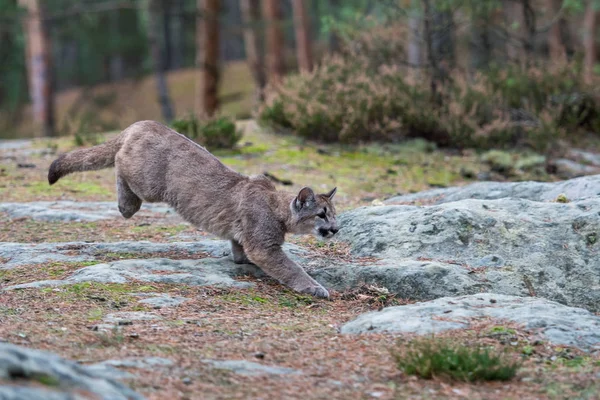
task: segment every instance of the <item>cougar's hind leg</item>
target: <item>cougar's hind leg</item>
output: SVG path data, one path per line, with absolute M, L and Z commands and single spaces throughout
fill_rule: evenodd
M 142 204 L 142 200 L 133 192 L 125 180 L 118 175 L 117 176 L 118 207 L 123 217 L 127 219 L 132 217 L 140 208 Z

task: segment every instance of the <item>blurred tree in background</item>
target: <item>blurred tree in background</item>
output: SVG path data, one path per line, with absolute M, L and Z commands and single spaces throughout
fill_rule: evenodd
M 420 135 L 447 144 L 457 143 L 457 137 L 475 137 L 505 124 L 519 125 L 536 124 L 546 131 L 582 126 L 595 131 L 598 107 L 597 16 L 600 0 L 137 0 L 0 0 L 0 136 L 65 134 L 75 132 L 117 129 L 137 119 L 150 118 L 166 121 L 191 113 L 210 116 L 220 111 L 239 117 L 249 116 L 253 108 L 260 108 L 262 120 L 317 139 L 339 140 L 339 132 L 353 132 L 347 140 L 387 140 Z M 408 98 L 421 105 L 430 118 L 410 112 Z M 310 98 L 301 97 L 300 84 L 311 88 Z M 547 113 L 558 114 L 562 122 L 548 122 Z M 303 78 L 294 78 L 299 69 L 309 74 Z M 441 123 L 452 125 L 447 130 L 435 127 Z M 285 113 L 292 103 L 297 114 Z M 379 86 L 389 92 L 384 95 L 377 92 Z M 318 132 L 338 132 L 320 137 Z M 381 100 L 381 108 L 371 108 Z M 322 90 L 323 101 L 316 95 Z

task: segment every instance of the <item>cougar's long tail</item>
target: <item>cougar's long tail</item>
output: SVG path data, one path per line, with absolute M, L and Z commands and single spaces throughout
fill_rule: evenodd
M 123 143 L 123 138 L 124 134 L 122 132 L 119 136 L 104 143 L 87 149 L 79 149 L 62 155 L 51 164 L 48 174 L 48 179 L 50 186 L 64 176 L 73 172 L 96 170 L 113 167 L 115 162 L 115 157 Z

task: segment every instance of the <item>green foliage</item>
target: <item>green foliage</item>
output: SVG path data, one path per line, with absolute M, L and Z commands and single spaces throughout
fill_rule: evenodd
M 491 381 L 495 380 L 504 381 L 510 380 L 515 376 L 519 366 L 518 362 L 511 361 L 505 356 L 495 353 L 487 348 L 483 348 L 452 343 L 450 340 L 427 338 L 413 340 L 406 344 L 400 345 L 393 353 L 398 368 L 408 375 L 414 375 L 427 379 L 435 377 L 441 377 L 453 380 L 469 382 L 480 381 Z
M 417 77 L 412 70 L 401 67 L 401 58 L 405 51 L 399 37 L 405 37 L 405 27 L 397 24 L 372 29 L 353 39 L 339 56 L 327 57 L 312 73 L 288 76 L 280 86 L 268 90 L 267 103 L 259 110 L 259 120 L 265 125 L 280 129 L 289 130 L 302 137 L 329 142 L 358 143 L 368 141 L 395 141 L 411 137 L 421 137 L 439 144 L 453 147 L 502 148 L 526 147 L 541 151 L 547 150 L 568 132 L 600 131 L 600 100 L 592 88 L 584 86 L 580 78 L 581 68 L 571 64 L 550 68 L 507 65 L 502 68 L 494 67 L 469 77 L 457 71 L 451 73 L 437 84 L 436 90 L 432 92 L 431 77 L 425 70 Z
M 233 119 L 225 116 L 221 116 L 200 120 L 193 115 L 188 116 L 190 117 L 175 120 L 171 123 L 171 127 L 178 132 L 201 144 L 209 149 L 230 149 L 234 148 L 241 138 L 242 134 L 237 128 Z

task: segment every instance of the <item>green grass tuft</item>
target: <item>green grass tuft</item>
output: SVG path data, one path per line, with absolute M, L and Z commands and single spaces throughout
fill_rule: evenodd
M 453 343 L 448 340 L 425 338 L 414 340 L 402 346 L 405 350 L 400 347 L 394 350 L 393 354 L 398 368 L 408 375 L 414 375 L 427 379 L 438 377 L 467 382 L 500 380 L 505 381 L 512 379 L 515 375 L 519 367 L 519 363 L 511 361 L 504 356 L 496 353 L 487 348 L 468 346 Z

